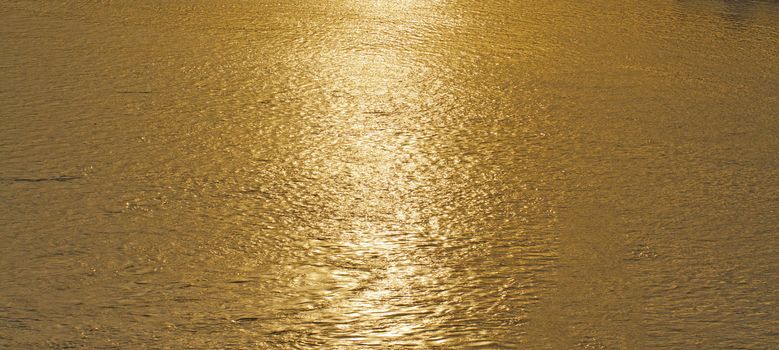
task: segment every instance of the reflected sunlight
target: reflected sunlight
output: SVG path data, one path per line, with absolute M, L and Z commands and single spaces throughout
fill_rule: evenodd
M 321 167 L 343 190 L 336 201 L 325 204 L 345 220 L 340 227 L 343 231 L 338 244 L 344 250 L 341 254 L 368 263 L 358 268 L 371 270 L 370 275 L 334 304 L 332 309 L 350 318 L 337 329 L 365 344 L 376 344 L 389 339 L 398 342 L 437 321 L 424 312 L 425 301 L 417 298 L 413 287 L 434 285 L 436 274 L 420 270 L 420 266 L 433 259 L 415 250 L 420 240 L 417 235 L 424 230 L 425 217 L 420 210 L 426 205 L 420 190 L 430 185 L 421 173 L 433 160 L 433 152 L 424 150 L 423 135 L 425 126 L 414 112 L 421 94 L 422 82 L 428 69 L 421 61 L 398 47 L 389 47 L 380 43 L 394 40 L 392 36 L 405 34 L 382 26 L 359 38 L 348 47 L 335 48 L 322 53 L 321 72 L 324 91 L 341 91 L 339 95 L 330 99 L 332 133 L 338 140 L 338 147 L 331 147 L 317 157 L 322 160 Z M 417 2 L 411 1 L 392 2 L 370 1 L 354 3 L 368 10 L 384 14 L 400 15 Z

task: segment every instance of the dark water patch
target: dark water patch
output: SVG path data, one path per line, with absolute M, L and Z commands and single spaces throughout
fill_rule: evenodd
M 68 182 L 78 180 L 82 178 L 81 176 L 60 175 L 60 176 L 35 178 L 31 177 L 12 177 L 0 178 L 0 181 L 7 182 L 34 183 L 49 182 Z
M 233 284 L 243 284 L 255 282 L 255 280 L 249 279 L 235 279 L 237 280 L 232 280 L 228 281 L 228 283 Z

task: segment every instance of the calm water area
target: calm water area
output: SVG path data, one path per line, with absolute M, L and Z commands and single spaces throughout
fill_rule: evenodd
M 779 1 L 717 0 L 466 0 L 50 1 L 0 0 L 0 349 L 779 349 Z

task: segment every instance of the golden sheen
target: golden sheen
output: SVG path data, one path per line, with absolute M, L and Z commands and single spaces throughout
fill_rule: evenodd
M 0 1 L 0 349 L 20 349 L 778 349 L 779 221 L 779 3 L 772 1 L 587 1 L 404 0 L 192 1 Z

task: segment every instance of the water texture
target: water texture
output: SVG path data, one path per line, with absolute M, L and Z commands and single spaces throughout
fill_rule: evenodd
M 395 348 L 620 349 L 779 349 L 779 94 L 779 4 L 775 1 L 691 0 L 625 1 L 370 0 L 218 1 L 1 1 L 0 15 L 0 348 L 179 349 Z

